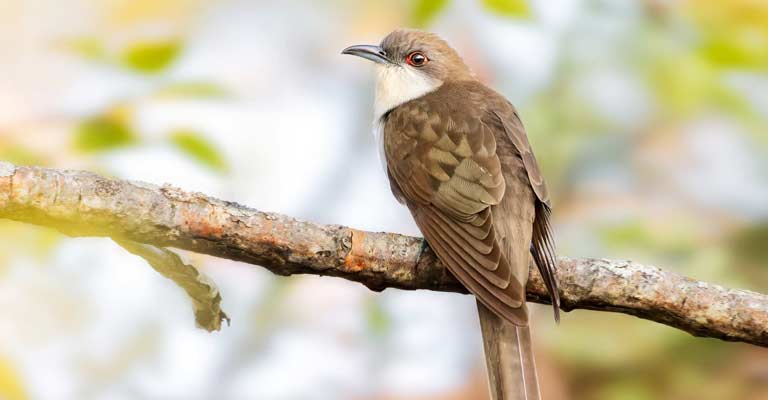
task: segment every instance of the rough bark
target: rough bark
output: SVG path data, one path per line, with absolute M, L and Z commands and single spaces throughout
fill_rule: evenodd
M 224 320 L 229 324 L 230 319 L 221 308 L 221 296 L 217 287 L 208 277 L 197 270 L 194 266 L 184 263 L 180 256 L 173 252 L 164 248 L 122 239 L 115 239 L 115 242 L 129 252 L 144 259 L 150 266 L 163 276 L 171 280 L 184 290 L 193 303 L 196 323 L 198 327 L 211 331 L 219 331 Z
M 320 225 L 273 213 L 262 212 L 237 204 L 167 186 L 160 187 L 144 183 L 109 179 L 87 172 L 15 166 L 0 161 L 0 217 L 55 228 L 70 236 L 106 236 L 163 247 L 173 247 L 262 266 L 279 275 L 306 274 L 335 276 L 358 282 L 377 292 L 386 288 L 421 289 L 466 293 L 465 289 L 447 272 L 428 248 L 423 252 L 422 239 L 395 234 L 366 232 L 338 225 Z M 558 278 L 561 286 L 562 308 L 567 311 L 578 308 L 625 313 L 672 326 L 698 336 L 745 342 L 768 347 L 768 296 L 694 280 L 674 273 L 628 261 L 593 259 L 573 259 L 559 258 Z M 529 301 L 548 303 L 549 299 L 541 277 L 533 267 L 527 289 Z

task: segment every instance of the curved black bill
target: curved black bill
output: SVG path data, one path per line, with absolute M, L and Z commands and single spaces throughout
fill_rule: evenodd
M 346 54 L 358 56 L 378 63 L 391 63 L 391 60 L 387 57 L 386 53 L 380 46 L 370 45 L 354 45 L 356 46 L 351 46 L 344 49 L 340 54 Z

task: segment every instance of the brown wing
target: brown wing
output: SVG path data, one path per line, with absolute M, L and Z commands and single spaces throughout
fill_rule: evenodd
M 525 167 L 529 181 L 538 199 L 535 206 L 535 217 L 533 225 L 531 252 L 541 274 L 551 298 L 554 311 L 555 320 L 559 322 L 559 315 L 560 301 L 556 274 L 557 262 L 553 235 L 550 223 L 550 217 L 551 209 L 548 191 L 534 155 L 529 144 L 523 125 L 514 107 L 505 101 L 502 105 L 492 112 L 498 127 L 504 131 L 519 153 Z
M 396 108 L 387 115 L 384 128 L 384 144 L 389 176 L 397 197 L 405 200 L 425 238 L 440 259 L 458 279 L 485 305 L 499 315 L 517 325 L 527 325 L 527 314 L 525 304 L 525 280 L 513 272 L 520 270 L 511 265 L 502 241 L 515 239 L 500 237 L 494 223 L 493 208 L 501 202 L 506 188 L 501 164 L 496 153 L 496 141 L 493 128 L 483 121 L 484 109 L 474 109 L 471 104 L 461 104 L 462 99 L 447 99 L 429 95 L 421 99 L 409 102 Z M 527 243 L 524 247 L 527 259 Z M 527 273 L 527 261 L 523 267 Z

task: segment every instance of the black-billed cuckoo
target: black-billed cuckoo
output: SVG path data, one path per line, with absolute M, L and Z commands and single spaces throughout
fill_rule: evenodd
M 547 190 L 521 121 L 514 107 L 501 95 L 479 82 L 454 49 L 434 34 L 404 29 L 392 32 L 378 45 L 359 45 L 346 48 L 342 53 L 359 56 L 376 63 L 375 130 L 382 148 L 392 192 L 399 201 L 407 206 L 429 245 L 447 268 L 477 299 L 492 399 L 539 399 L 540 395 L 531 345 L 525 294 L 531 256 L 537 265 L 551 297 L 555 312 L 555 319 L 559 321 L 559 297 L 555 273 L 556 263 L 554 244 L 549 222 L 550 206 Z

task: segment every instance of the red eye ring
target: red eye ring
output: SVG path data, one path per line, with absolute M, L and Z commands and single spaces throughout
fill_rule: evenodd
M 414 51 L 409 54 L 406 58 L 406 62 L 410 65 L 416 67 L 420 67 L 426 65 L 429 60 L 424 54 L 418 51 Z

